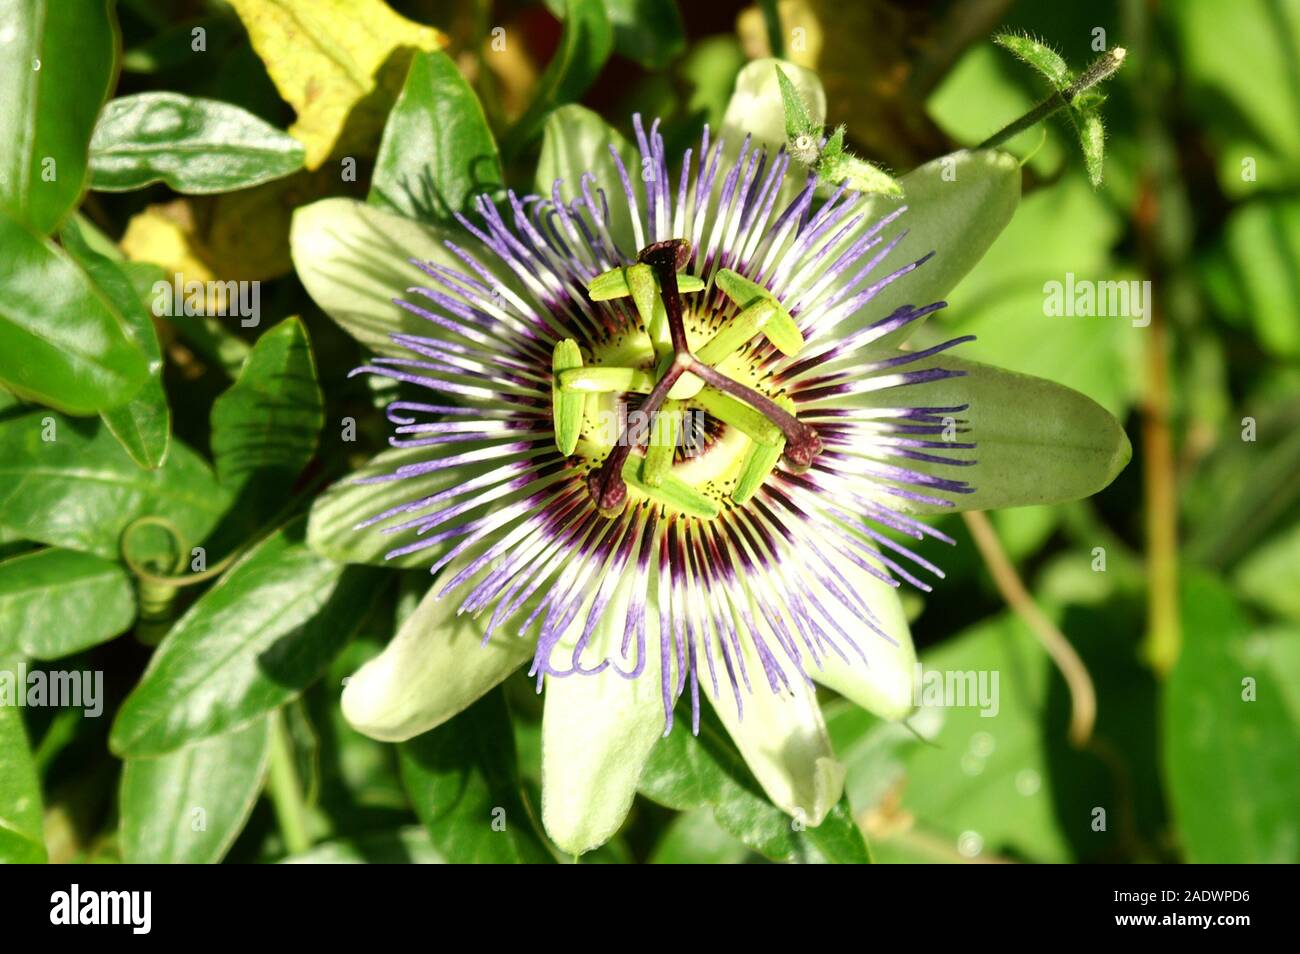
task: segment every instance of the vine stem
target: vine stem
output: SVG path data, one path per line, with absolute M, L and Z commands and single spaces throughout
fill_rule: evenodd
M 1010 608 L 1023 620 L 1046 650 L 1065 680 L 1071 700 L 1070 742 L 1077 747 L 1084 747 L 1090 741 L 1096 718 L 1096 696 L 1093 683 L 1086 666 L 1064 634 L 1052 623 L 1033 599 L 1003 548 L 989 519 L 982 511 L 968 511 L 962 515 L 999 592 Z
M 778 0 L 760 0 L 760 5 L 765 25 L 771 56 L 778 59 L 783 59 L 785 55 L 784 44 L 784 36 L 778 6 Z
M 1000 145 L 1070 105 L 1080 94 L 1097 85 L 1114 74 L 1126 59 L 1126 49 L 1118 47 L 1100 57 L 1076 80 L 1063 90 L 1056 90 L 1025 114 L 994 134 L 975 148 L 988 149 Z
M 310 849 L 312 843 L 307 824 L 307 809 L 294 761 L 293 750 L 282 710 L 276 710 L 270 717 L 270 759 L 267 788 L 288 855 L 302 854 Z

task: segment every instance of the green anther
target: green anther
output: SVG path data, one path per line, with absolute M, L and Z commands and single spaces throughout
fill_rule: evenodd
M 663 503 L 683 513 L 709 520 L 719 515 L 720 509 L 715 501 L 671 474 L 666 475 L 659 486 L 650 486 L 641 479 L 639 472 L 644 460 L 634 454 L 630 454 L 623 467 L 622 475 L 626 483 L 657 502 Z
M 589 297 L 594 301 L 610 300 L 629 296 L 630 292 L 624 269 L 620 267 L 600 274 L 590 281 L 587 286 Z
M 761 299 L 728 320 L 723 326 L 695 355 L 704 364 L 715 366 L 721 361 L 735 352 L 763 330 L 779 309 L 772 299 Z
M 652 425 L 650 439 L 641 473 L 643 482 L 648 486 L 654 488 L 660 487 L 671 470 L 673 465 L 680 420 L 679 403 L 667 399 L 655 416 Z
M 561 380 L 564 373 L 583 368 L 583 362 L 578 345 L 573 339 L 565 339 L 557 343 L 553 351 L 553 379 L 552 386 L 553 418 L 556 446 L 564 456 L 573 455 L 581 431 L 585 400 L 585 394 L 571 392 L 563 388 Z
M 757 443 L 767 446 L 775 446 L 784 440 L 781 430 L 761 413 L 748 405 L 712 387 L 705 386 L 693 399 L 709 414 L 727 424 L 736 428 Z
M 587 289 L 591 300 L 596 301 L 616 299 L 630 296 L 632 292 L 625 271 L 640 267 L 649 270 L 649 266 L 641 266 L 634 265 L 626 268 L 620 267 L 601 274 L 588 283 Z M 684 273 L 678 273 L 678 293 L 692 293 L 704 290 L 705 284 L 700 278 Z
M 659 284 L 651 266 L 643 264 L 638 264 L 629 267 L 624 270 L 629 290 L 656 354 L 663 354 L 665 344 L 671 347 L 671 341 L 666 312 L 659 289 Z
M 741 469 L 731 496 L 734 502 L 739 505 L 748 502 L 771 474 L 784 451 L 785 441 L 782 436 L 774 446 L 770 446 L 756 442 L 751 443 L 742 462 Z M 776 403 L 790 413 L 794 413 L 795 407 L 792 401 L 786 397 L 776 398 Z
M 654 389 L 655 377 L 650 373 L 640 369 L 611 366 L 592 366 L 588 367 L 576 367 L 560 373 L 558 377 L 559 385 L 563 391 L 580 394 L 591 393 L 626 392 L 647 393 Z
M 657 354 L 669 353 L 671 349 L 671 338 L 659 283 L 651 266 L 643 263 L 614 269 L 601 274 L 588 283 L 588 294 L 593 301 L 611 300 L 631 296 Z M 677 277 L 679 294 L 703 291 L 706 285 L 700 278 L 681 272 Z
M 770 474 L 783 453 L 784 439 L 776 446 L 769 446 L 757 443 L 751 443 L 747 451 L 735 487 L 730 495 L 736 504 L 743 504 L 749 501 Z
M 777 313 L 769 318 L 762 330 L 765 335 L 777 349 L 788 356 L 794 356 L 802 349 L 804 342 L 801 332 L 792 317 L 770 291 L 730 269 L 721 269 L 715 277 L 716 284 L 728 297 L 744 310 L 762 300 L 772 301 L 777 307 Z

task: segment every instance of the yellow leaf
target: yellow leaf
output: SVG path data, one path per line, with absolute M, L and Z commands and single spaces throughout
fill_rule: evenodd
M 336 191 L 339 185 L 337 169 L 324 168 L 313 172 L 302 171 L 263 185 L 214 196 L 201 215 L 204 255 L 222 278 L 245 280 L 268 280 L 287 273 L 292 269 L 288 240 L 290 223 L 295 209 Z M 258 223 L 251 229 L 249 223 Z
M 162 266 L 170 280 L 174 274 L 180 274 L 181 282 L 190 281 L 208 282 L 216 276 L 195 246 L 193 217 L 188 203 L 183 199 L 164 205 L 152 205 L 132 217 L 119 244 L 127 258 L 132 261 L 150 262 Z
M 306 169 L 316 170 L 331 157 L 373 153 L 386 116 L 403 83 L 412 53 L 443 48 L 448 40 L 442 32 L 401 17 L 380 0 L 231 0 L 281 96 L 295 109 L 298 118 L 289 132 L 306 145 Z

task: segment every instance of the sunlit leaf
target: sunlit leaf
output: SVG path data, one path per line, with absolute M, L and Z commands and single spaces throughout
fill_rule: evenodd
M 306 146 L 306 168 L 316 170 L 329 158 L 372 152 L 389 106 L 399 93 L 413 51 L 440 49 L 448 41 L 440 31 L 397 15 L 383 0 L 232 0 L 232 4 L 245 24 L 254 47 L 282 96 L 299 115 L 290 132 Z
M 204 194 L 245 188 L 284 176 L 302 167 L 304 153 L 303 144 L 235 105 L 167 92 L 151 92 L 110 100 L 99 120 L 90 144 L 91 188 L 102 191 L 128 191 L 162 181 L 180 193 Z

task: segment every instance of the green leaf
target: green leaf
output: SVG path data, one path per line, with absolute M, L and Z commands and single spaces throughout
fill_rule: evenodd
M 510 716 L 500 689 L 494 690 L 447 723 L 400 745 L 402 777 L 416 812 L 427 829 L 435 850 L 450 863 L 549 863 L 555 860 L 539 836 L 531 808 L 525 804 L 519 775 Z
M 268 719 L 261 718 L 240 729 L 205 739 L 178 751 L 155 758 L 127 759 L 122 774 L 120 794 L 120 834 L 124 860 L 129 863 L 162 864 L 212 864 L 222 860 L 246 823 L 262 787 L 267 768 L 269 749 Z
M 581 196 L 581 176 L 588 171 L 594 176 L 593 190 L 598 187 L 621 194 L 621 180 L 608 147 L 615 148 L 629 177 L 635 181 L 640 166 L 637 153 L 622 135 L 595 112 L 576 104 L 557 108 L 547 118 L 543 133 L 543 142 L 533 186 L 539 194 L 550 196 L 554 182 L 561 180 L 560 194 L 563 201 L 570 202 Z M 610 201 L 610 232 L 622 250 L 629 251 L 636 249 L 631 215 L 626 203 L 615 196 Z
M 376 570 L 346 568 L 317 556 L 302 543 L 303 523 L 301 519 L 273 533 L 241 559 L 177 621 L 157 649 L 144 676 L 120 708 L 110 736 L 110 747 L 118 754 L 135 757 L 159 755 L 245 724 L 295 698 L 321 674 L 362 622 L 381 588 Z
M 0 147 L 0 208 L 40 234 L 52 233 L 78 201 L 85 187 L 88 145 L 97 115 L 113 83 L 118 31 L 106 0 L 9 0 L 4 11 L 4 55 L 0 60 Z M 0 238 L 0 246 L 9 249 L 8 237 Z
M 1052 679 L 1051 663 L 1023 623 L 1012 614 L 1004 614 L 967 629 L 921 656 L 925 679 L 918 685 L 922 705 L 908 721 L 925 742 L 902 724 L 880 722 L 846 702 L 827 707 L 827 724 L 838 755 L 847 768 L 846 792 L 859 808 L 906 814 L 914 820 L 910 826 L 873 839 L 872 849 L 881 861 L 954 861 L 1005 854 L 1041 862 L 1071 861 L 1070 838 L 1053 793 L 1054 758 L 1044 737 Z M 955 697 L 930 697 L 930 679 L 948 680 L 950 673 L 960 677 L 971 692 L 959 706 Z M 1091 817 L 1083 812 L 1068 822 L 1080 832 L 1087 832 Z M 979 679 L 984 679 L 985 697 L 979 697 Z M 1066 778 L 1081 781 L 1073 770 Z
M 381 353 L 409 355 L 409 351 L 396 347 L 388 336 L 397 333 L 426 336 L 438 333 L 429 322 L 392 303 L 410 287 L 427 287 L 430 279 L 408 259 L 427 260 L 462 271 L 464 263 L 447 250 L 442 241 L 453 238 L 460 246 L 475 250 L 477 243 L 460 229 L 416 222 L 395 213 L 351 199 L 333 197 L 296 209 L 289 234 L 293 260 L 300 280 L 319 307 L 369 350 Z
M 1131 459 L 1132 447 L 1123 429 L 1110 413 L 1086 396 L 1046 380 L 954 358 L 942 354 L 933 364 L 965 373 L 961 376 L 909 386 L 909 398 L 920 406 L 953 407 L 969 404 L 969 409 L 951 414 L 956 442 L 974 442 L 975 450 L 953 450 L 944 455 L 953 460 L 974 460 L 974 465 L 961 467 L 914 463 L 918 468 L 932 474 L 964 480 L 974 487 L 974 493 L 950 495 L 956 510 L 984 510 L 1068 501 L 1091 496 L 1107 486 Z M 953 512 L 954 508 L 910 503 L 898 504 L 919 513 Z M 868 402 L 883 402 L 890 399 L 876 396 Z
M 152 472 L 139 469 L 101 422 L 76 422 L 48 412 L 38 411 L 0 422 L 0 523 L 24 538 L 115 559 L 121 554 L 120 537 L 127 526 L 142 516 L 158 516 L 175 525 L 187 547 L 200 543 L 217 523 L 229 503 L 229 496 L 217 483 L 207 465 L 185 445 L 175 440 L 164 466 Z
M 507 155 L 514 155 L 532 139 L 541 126 L 544 118 L 555 107 L 579 99 L 596 78 L 613 49 L 614 35 L 602 0 L 565 0 L 564 29 L 559 48 L 537 84 L 537 91 L 528 108 L 511 129 L 506 150 Z
M 678 814 L 665 828 L 649 859 L 651 864 L 730 864 L 743 863 L 750 855 L 747 847 L 719 825 L 710 809 L 696 809 Z
M 615 49 L 619 54 L 633 60 L 648 70 L 663 70 L 686 48 L 684 26 L 675 0 L 604 0 L 604 6 L 613 29 Z
M 1266 609 L 1280 617 L 1300 623 L 1300 524 L 1296 524 L 1267 540 L 1252 550 L 1235 569 L 1232 575 L 1235 589 L 1250 602 Z
M 47 856 L 44 841 L 41 793 L 39 780 L 27 741 L 20 709 L 12 704 L 0 705 L 0 764 L 5 768 L 0 774 L 0 863 L 45 863 Z
M 866 844 L 854 821 L 846 799 L 841 800 L 818 828 L 797 829 L 792 819 L 769 802 L 711 709 L 702 710 L 698 737 L 678 726 L 657 744 L 641 776 L 640 791 L 644 796 L 680 812 L 710 806 L 719 825 L 756 851 L 772 860 L 791 862 L 867 863 L 871 860 Z
M 784 113 L 786 138 L 791 141 L 807 136 L 819 139 L 822 131 L 821 123 L 813 119 L 797 89 L 779 65 L 775 67 Z
M 690 91 L 685 107 L 687 113 L 701 123 L 706 122 L 713 128 L 721 128 L 727 105 L 735 85 L 737 75 L 747 61 L 735 36 L 718 34 L 694 40 L 678 68 L 681 77 Z
M 1286 359 L 1300 358 L 1300 238 L 1300 201 L 1294 195 L 1251 201 L 1235 208 L 1230 214 L 1205 269 L 1207 288 L 1218 311 L 1240 328 L 1246 329 L 1270 355 Z
M 315 452 L 324 418 L 323 402 L 307 332 L 301 320 L 293 316 L 264 333 L 253 347 L 235 383 L 214 402 L 211 414 L 211 444 L 219 481 L 233 491 L 251 491 L 261 504 L 260 511 L 280 500 Z
M 284 859 L 281 864 L 439 864 L 445 862 L 431 844 L 427 831 L 421 827 L 412 825 L 395 830 L 340 839 L 319 844 L 307 852 Z
M 1295 793 L 1300 790 L 1300 729 L 1287 710 L 1284 680 L 1268 662 L 1269 646 L 1259 643 L 1242 611 L 1221 581 L 1202 573 L 1188 573 L 1182 582 L 1181 613 L 1184 641 L 1179 659 L 1170 674 L 1163 704 L 1164 768 L 1172 811 L 1186 860 L 1192 863 L 1300 863 L 1300 819 L 1295 810 Z
M 0 384 L 19 396 L 77 414 L 87 414 L 120 406 L 138 393 L 149 374 L 147 358 L 126 333 L 127 324 L 119 309 L 65 251 L 0 210 L 0 246 L 6 251 L 0 258 Z
M 1007 50 L 1041 74 L 1057 91 L 1064 91 L 1074 80 L 1073 74 L 1061 56 L 1049 47 L 1028 36 L 1011 34 L 1002 34 L 994 37 L 993 42 Z
M 297 140 L 237 106 L 215 100 L 189 97 L 175 92 L 147 92 L 111 100 L 103 110 L 90 143 L 90 188 L 110 192 L 137 190 L 161 181 L 179 193 L 202 195 L 247 188 L 291 174 L 304 166 L 304 146 Z
M 1279 193 L 1300 186 L 1300 124 L 1281 117 L 1295 117 L 1300 106 L 1300 92 L 1296 87 L 1296 51 L 1300 44 L 1300 20 L 1292 5 L 1271 0 L 1240 0 L 1233 4 L 1231 29 L 1225 29 L 1223 5 L 1215 0 L 1184 0 L 1163 10 L 1161 18 L 1179 45 L 1175 52 L 1184 93 L 1180 98 L 1199 130 L 1211 140 L 1209 154 L 1217 158 L 1218 184 L 1227 196 L 1237 198 L 1263 191 Z M 1243 177 L 1243 160 L 1249 158 L 1257 176 Z
M 92 248 L 75 221 L 69 221 L 59 235 L 64 248 L 86 272 L 88 277 L 120 312 L 127 333 L 148 361 L 148 380 L 127 404 L 101 412 L 100 416 L 135 462 L 146 469 L 156 469 L 162 465 L 170 446 L 171 430 L 171 414 L 162 382 L 163 358 L 152 319 L 129 275 L 122 266 Z
M 57 659 L 109 640 L 131 627 L 136 611 L 134 590 L 129 576 L 119 564 L 89 554 L 49 547 L 0 562 L 0 655 L 12 650 L 37 659 Z
M 446 54 L 437 51 L 413 57 L 405 85 L 388 118 L 379 149 L 369 195 L 369 202 L 421 221 L 447 221 L 457 212 L 470 212 L 473 199 L 483 193 L 497 194 L 503 187 L 504 179 L 496 144 L 476 94 Z

